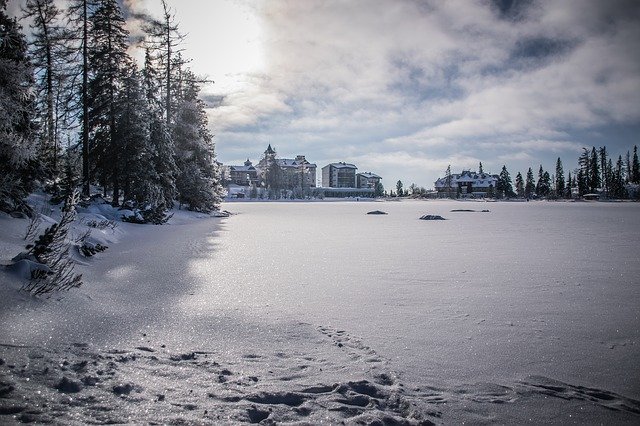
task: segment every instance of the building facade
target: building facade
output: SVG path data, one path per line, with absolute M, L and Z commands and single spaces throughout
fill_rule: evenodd
M 357 168 L 355 165 L 342 162 L 332 163 L 322 168 L 322 186 L 325 188 L 356 188 L 356 172 Z
M 291 190 L 296 189 L 306 189 L 315 188 L 317 168 L 316 164 L 311 163 L 306 159 L 305 155 L 297 155 L 294 159 L 286 158 L 277 158 L 276 151 L 269 145 L 264 153 L 263 157 L 257 165 L 260 186 L 267 188 Z
M 240 186 L 247 186 L 258 185 L 259 181 L 258 170 L 253 166 L 251 161 L 247 159 L 244 164 L 245 165 L 239 166 L 231 165 L 226 167 L 226 179 L 229 184 L 234 184 Z
M 356 176 L 356 182 L 357 188 L 368 188 L 375 189 L 380 182 L 382 178 L 374 173 L 368 172 L 358 173 Z
M 481 198 L 489 196 L 493 196 L 494 192 L 499 176 L 485 173 L 478 173 L 467 170 L 459 174 L 451 174 L 450 179 L 446 177 L 439 178 L 434 184 L 439 196 L 443 197 L 447 196 L 465 198 Z

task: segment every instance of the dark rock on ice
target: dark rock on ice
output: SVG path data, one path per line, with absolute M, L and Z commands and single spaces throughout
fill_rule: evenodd
M 455 209 L 451 210 L 451 212 L 475 212 L 475 210 L 471 209 Z
M 387 213 L 383 211 L 378 210 L 374 210 L 367 213 L 369 215 L 387 215 Z
M 419 218 L 422 220 L 446 220 L 446 219 L 439 215 L 423 215 L 423 216 Z

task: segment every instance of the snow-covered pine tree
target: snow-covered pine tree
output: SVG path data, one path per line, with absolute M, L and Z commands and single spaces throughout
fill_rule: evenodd
M 27 256 L 49 269 L 37 269 L 33 271 L 31 279 L 22 289 L 34 295 L 40 295 L 57 291 L 68 290 L 82 285 L 81 275 L 74 273 L 74 264 L 69 255 L 70 245 L 68 238 L 69 227 L 76 217 L 75 206 L 78 200 L 78 195 L 75 191 L 66 199 L 60 221 L 47 228 L 32 245 L 26 246 L 29 250 Z
M 515 192 L 516 190 L 516 195 L 520 198 L 524 197 L 524 181 L 521 172 L 518 172 L 515 179 L 515 183 L 516 187 Z
M 45 165 L 48 178 L 55 183 L 58 176 L 58 160 L 61 153 L 59 133 L 59 129 L 66 113 L 65 91 L 66 69 L 70 59 L 69 51 L 66 47 L 66 37 L 62 22 L 62 13 L 56 6 L 54 0 L 27 0 L 24 7 L 24 17 L 31 20 L 31 37 L 29 45 L 29 49 L 36 79 L 36 94 L 39 148 L 40 163 Z
M 498 194 L 498 198 L 505 197 L 510 198 L 516 196 L 513 190 L 512 181 L 510 175 L 505 165 L 503 165 L 496 187 L 496 191 Z
M 80 143 L 82 155 L 82 193 L 83 197 L 89 197 L 91 180 L 90 171 L 90 143 L 89 136 L 90 132 L 89 115 L 89 36 L 90 26 L 89 17 L 96 6 L 94 0 L 68 0 L 67 19 L 67 37 L 68 47 L 76 47 L 76 56 L 70 65 L 70 74 L 72 92 L 77 86 L 78 96 L 76 108 L 79 112 L 80 128 Z M 79 86 L 75 82 L 76 78 L 80 81 Z
M 529 167 L 526 177 L 524 192 L 526 198 L 531 198 L 534 193 L 536 188 L 535 185 L 534 180 L 534 176 L 531 168 Z
M 223 189 L 221 183 L 220 169 L 215 158 L 213 137 L 208 129 L 208 122 L 203 101 L 198 98 L 199 90 L 199 84 L 193 73 L 189 70 L 185 70 L 182 74 L 181 97 L 178 103 L 172 133 L 176 151 L 176 162 L 179 171 L 176 181 L 180 204 L 186 204 L 190 210 L 206 212 L 217 210 L 222 199 Z
M 631 164 L 630 173 L 630 182 L 632 183 L 636 183 L 636 184 L 640 183 L 640 163 L 638 158 L 637 145 L 634 145 L 633 151 L 633 155 Z
M 555 179 L 555 187 L 556 197 L 560 198 L 564 198 L 565 186 L 564 173 L 561 159 L 558 157 L 556 162 Z
M 601 185 L 600 166 L 597 152 L 595 147 L 592 147 L 590 158 L 590 162 L 588 180 L 589 192 L 596 192 Z
M 156 185 L 167 209 L 173 207 L 177 192 L 175 182 L 177 171 L 175 160 L 175 151 L 174 144 L 163 117 L 163 104 L 160 97 L 160 83 L 159 72 L 148 48 L 145 53 L 145 63 L 143 71 L 143 81 L 149 115 L 149 133 L 150 143 L 153 149 L 153 167 L 157 180 Z
M 128 43 L 128 33 L 121 9 L 117 0 L 102 0 L 90 17 L 91 26 L 89 52 L 89 69 L 90 73 L 88 85 L 89 101 L 89 124 L 93 141 L 90 158 L 93 174 L 105 188 L 110 188 L 113 193 L 112 203 L 115 207 L 120 204 L 122 163 L 120 142 L 117 138 L 116 129 L 118 110 L 118 93 L 132 59 L 127 55 Z
M 34 110 L 33 86 L 34 82 L 32 68 L 27 55 L 27 43 L 16 20 L 9 17 L 6 12 L 6 0 L 0 0 L 0 210 L 7 212 L 19 212 L 31 215 L 31 209 L 24 201 L 24 197 L 33 189 L 38 173 L 38 166 L 35 160 L 36 151 L 32 136 L 35 130 L 33 122 Z

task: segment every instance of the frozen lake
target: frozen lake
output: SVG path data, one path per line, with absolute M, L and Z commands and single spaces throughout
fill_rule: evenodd
M 0 324 L 0 392 L 10 392 L 0 399 L 0 423 L 15 413 L 29 421 L 90 423 L 230 423 L 268 421 L 281 422 L 423 424 L 567 423 L 637 424 L 640 417 L 640 249 L 640 203 L 487 203 L 440 201 L 406 201 L 398 202 L 234 202 L 222 207 L 237 214 L 225 219 L 176 220 L 163 227 L 120 224 L 127 237 L 81 269 L 87 283 L 61 300 L 37 300 L 20 293 L 5 292 Z M 447 221 L 418 221 L 423 214 L 441 214 Z M 366 215 L 379 208 L 389 215 Z M 473 209 L 477 212 L 451 212 L 455 209 Z
M 301 321 L 332 326 L 357 336 L 389 360 L 406 381 L 451 389 L 470 383 L 514 384 L 532 375 L 610 391 L 640 400 L 640 259 L 640 204 L 588 203 L 485 203 L 438 201 L 408 201 L 383 203 L 357 202 L 319 203 L 230 203 L 223 207 L 238 213 L 227 221 L 216 238 L 212 258 L 199 260 L 194 267 L 204 277 L 213 275 L 208 302 L 240 311 L 258 321 Z M 443 215 L 448 221 L 417 221 L 425 213 Z M 364 214 L 376 208 L 390 213 L 384 217 Z M 478 212 L 450 212 L 454 209 L 473 209 Z

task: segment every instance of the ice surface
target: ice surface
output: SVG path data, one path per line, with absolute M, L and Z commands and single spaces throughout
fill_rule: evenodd
M 75 421 L 171 421 L 179 418 L 191 421 L 375 421 L 503 423 L 543 422 L 568 423 L 637 423 L 640 418 L 639 277 L 640 203 L 492 203 L 486 214 L 449 214 L 454 208 L 484 209 L 488 204 L 408 201 L 382 204 L 387 215 L 371 216 L 371 203 L 235 203 L 223 206 L 237 214 L 225 219 L 203 219 L 195 222 L 179 218 L 171 225 L 156 227 L 121 224 L 126 237 L 83 269 L 86 285 L 61 300 L 40 301 L 22 297 L 2 306 L 0 337 L 0 389 L 14 387 L 0 399 L 0 409 L 42 420 L 51 413 L 29 414 L 42 400 Z M 424 214 L 448 215 L 447 221 L 419 221 Z M 71 394 L 59 390 L 68 384 L 81 383 L 81 391 Z

